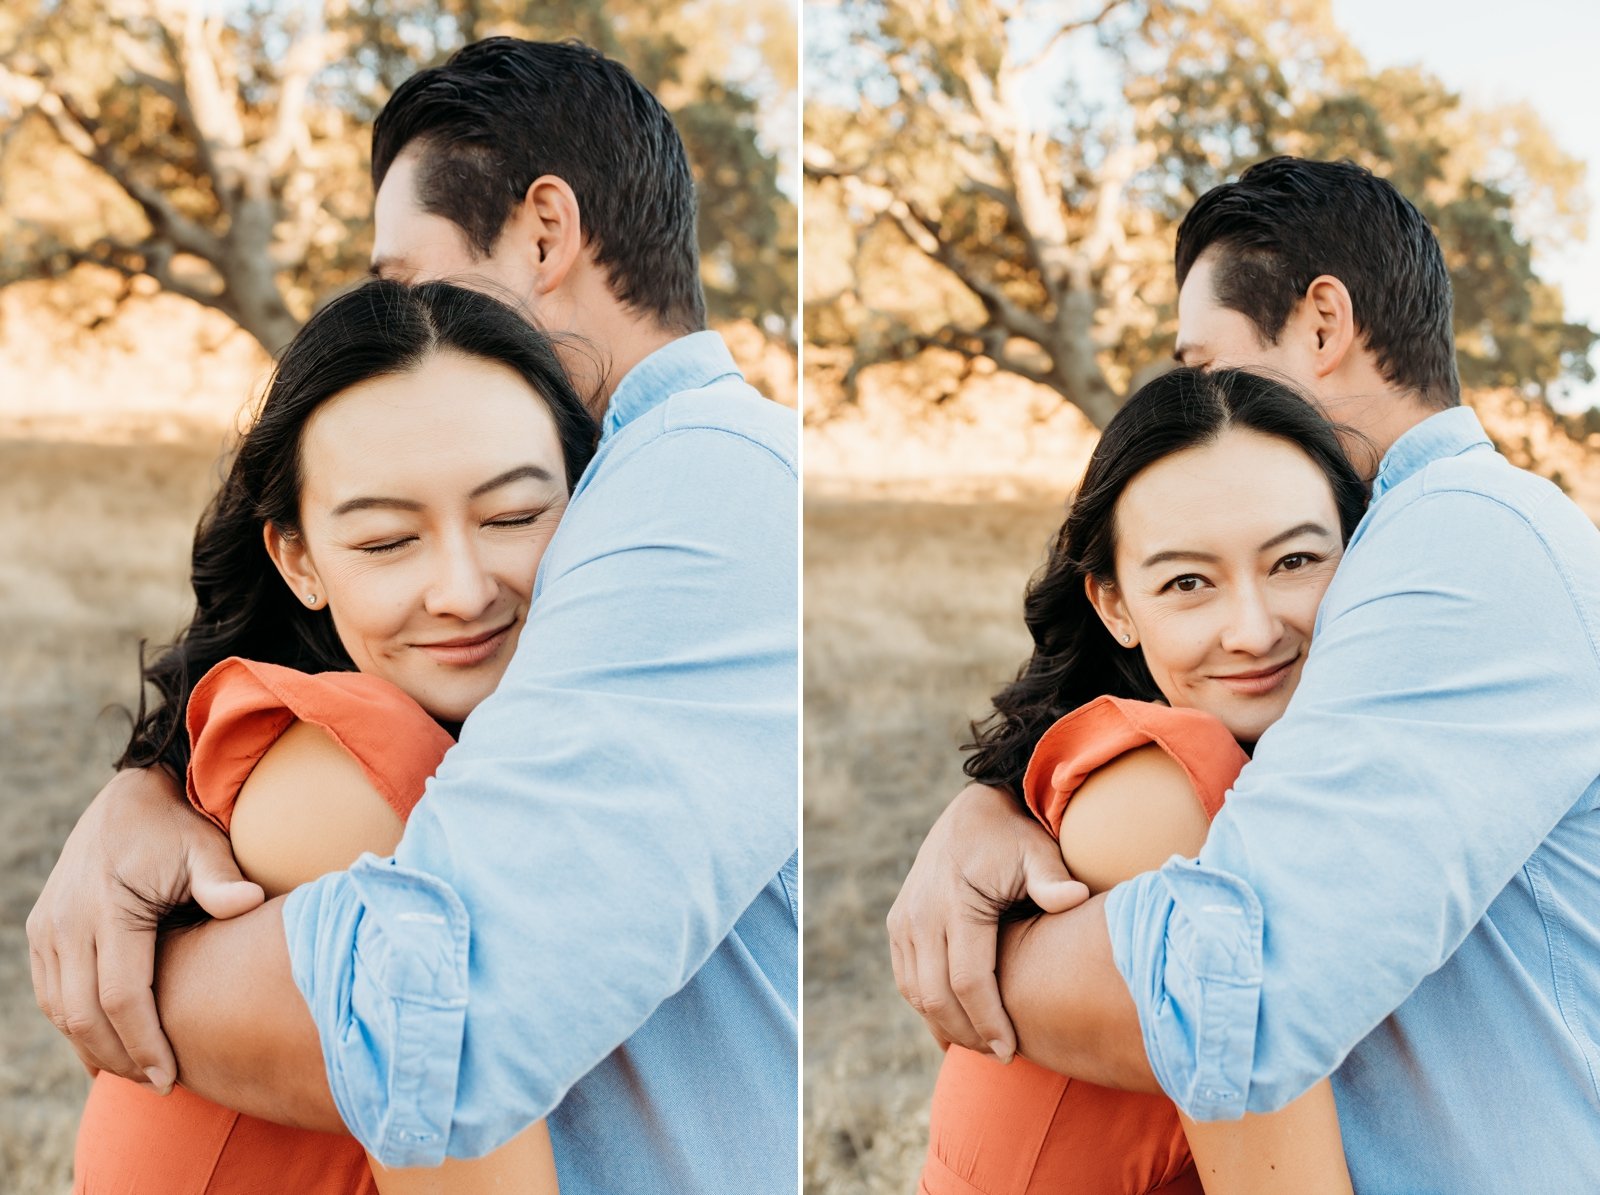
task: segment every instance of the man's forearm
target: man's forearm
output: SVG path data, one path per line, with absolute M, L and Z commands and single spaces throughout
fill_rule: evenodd
M 292 978 L 279 898 L 249 913 L 164 937 L 158 954 L 156 990 L 161 1022 L 178 1058 L 178 1081 L 193 1091 L 223 1105 L 280 1124 L 338 1132 L 346 1131 L 331 1098 L 315 1024 Z
M 1064 1074 L 1109 1087 L 1154 1093 L 1160 1090 L 1147 1060 L 1134 1003 L 1113 961 L 1102 894 L 1074 909 L 1002 927 L 999 956 L 999 975 L 1002 999 L 1017 1031 L 1019 1053 L 1035 1063 Z

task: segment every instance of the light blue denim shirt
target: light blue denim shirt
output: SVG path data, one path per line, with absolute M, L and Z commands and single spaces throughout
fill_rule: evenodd
M 1113 890 L 1105 907 L 1117 965 L 1135 999 L 1151 1064 L 1164 1090 L 1190 1115 L 1206 1121 L 1277 1109 L 1331 1072 L 1353 1184 L 1363 1194 L 1442 1192 L 1464 1195 L 1595 1190 L 1600 1183 L 1600 550 L 1600 531 L 1552 485 L 1509 465 L 1491 446 L 1470 409 L 1437 413 L 1404 435 L 1383 459 L 1370 506 L 1325 597 L 1303 677 L 1284 717 L 1263 736 L 1195 861 L 1179 859 Z
M 793 1193 L 797 1187 L 798 418 L 746 385 L 719 336 L 708 332 L 679 338 L 629 371 L 612 398 L 600 446 L 543 561 L 527 623 L 500 688 L 473 713 L 411 818 L 393 860 L 371 857 L 292 893 L 283 911 L 295 979 L 317 1022 L 334 1100 L 349 1129 L 386 1165 L 425 1165 L 487 1153 L 537 1118 L 548 1115 L 563 1193 Z

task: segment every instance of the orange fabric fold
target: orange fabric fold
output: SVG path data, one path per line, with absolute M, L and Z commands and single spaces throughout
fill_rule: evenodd
M 1205 712 L 1103 695 L 1062 717 L 1047 730 L 1033 751 L 1024 779 L 1025 804 L 1052 835 L 1059 838 L 1061 821 L 1068 801 L 1092 772 L 1127 752 L 1154 742 L 1182 767 L 1208 817 L 1213 819 L 1248 757 L 1220 720 Z
M 402 820 L 406 819 L 453 738 L 409 696 L 382 678 L 356 672 L 307 674 L 289 668 L 232 657 L 218 664 L 196 685 L 188 704 L 187 721 L 193 752 L 186 785 L 190 802 L 226 833 L 241 786 L 262 757 L 295 720 L 319 725 L 358 763 L 384 799 Z

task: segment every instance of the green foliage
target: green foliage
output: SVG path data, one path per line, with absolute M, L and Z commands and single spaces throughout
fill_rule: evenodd
M 1391 179 L 1435 225 L 1453 278 L 1460 367 L 1467 387 L 1508 386 L 1543 395 L 1564 380 L 1588 380 L 1595 330 L 1566 318 L 1559 290 L 1540 276 L 1537 262 L 1586 234 L 1583 166 L 1563 153 L 1528 108 L 1474 110 L 1419 67 L 1373 72 L 1334 24 L 1329 0 L 1087 1 L 1065 8 L 1020 0 L 875 0 L 847 7 L 824 27 L 832 42 L 810 62 L 806 119 L 807 202 L 831 203 L 856 230 L 855 274 L 834 270 L 831 290 L 808 290 L 808 334 L 829 342 L 892 360 L 933 340 L 920 330 L 931 321 L 945 325 L 938 342 L 1050 384 L 1096 419 L 1096 387 L 1120 393 L 1169 354 L 1176 310 L 1170 257 L 1177 223 L 1198 195 L 1269 155 L 1350 158 Z M 865 278 L 862 252 L 872 227 L 895 228 L 898 255 L 936 260 L 965 303 L 929 287 L 896 295 Z M 1091 345 L 1095 375 L 1062 364 Z
M 398 82 L 476 38 L 502 33 L 538 38 L 579 37 L 626 63 L 678 118 L 700 189 L 701 243 L 711 318 L 752 318 L 773 338 L 793 341 L 797 332 L 796 208 L 780 186 L 779 144 L 767 144 L 775 116 L 794 104 L 794 19 L 784 0 L 626 0 L 531 3 L 502 0 L 350 0 L 303 6 L 256 0 L 201 6 L 162 0 L 35 0 L 0 15 L 0 283 L 65 274 L 88 262 L 125 276 L 127 293 L 154 283 L 225 311 L 270 349 L 278 346 L 318 301 L 365 273 L 370 241 L 369 131 L 373 117 Z

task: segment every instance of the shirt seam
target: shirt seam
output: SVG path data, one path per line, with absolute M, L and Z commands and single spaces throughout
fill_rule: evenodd
M 665 402 L 656 409 L 663 417 L 659 428 L 618 449 L 614 449 L 615 439 L 610 446 L 602 445 L 602 453 L 611 448 L 604 463 L 604 470 L 612 471 L 649 447 L 670 437 L 701 432 L 715 433 L 746 442 L 779 464 L 790 477 L 798 479 L 797 467 L 782 452 L 747 432 L 701 420 L 685 424 L 669 426 L 666 421 Z M 638 427 L 639 421 L 624 426 L 624 431 Z
M 746 432 L 710 423 L 698 421 L 693 423 L 665 427 L 653 440 L 695 432 L 712 432 L 742 440 L 755 447 L 778 463 L 790 476 L 798 479 L 798 469 L 788 458 L 772 446 Z
M 1536 853 L 1524 866 L 1551 958 L 1551 981 L 1556 1007 L 1567 1030 L 1577 1044 L 1590 1080 L 1591 1095 L 1600 1103 L 1600 1079 L 1595 1070 L 1595 1045 L 1581 1021 L 1569 1014 L 1570 997 L 1575 985 L 1571 955 L 1564 924 L 1550 906 L 1548 880 Z
M 1501 508 L 1521 522 L 1534 537 L 1559 579 L 1563 593 L 1584 634 L 1596 672 L 1591 679 L 1600 674 L 1600 647 L 1596 641 L 1595 629 L 1587 618 L 1582 603 L 1577 600 L 1573 578 L 1560 554 L 1553 549 L 1549 539 L 1527 511 L 1497 496 L 1459 485 L 1433 486 L 1431 477 L 1424 476 L 1423 491 L 1413 502 L 1412 506 L 1432 497 L 1454 494 L 1483 500 Z M 1562 496 L 1558 489 L 1545 495 L 1538 504 L 1540 508 Z

